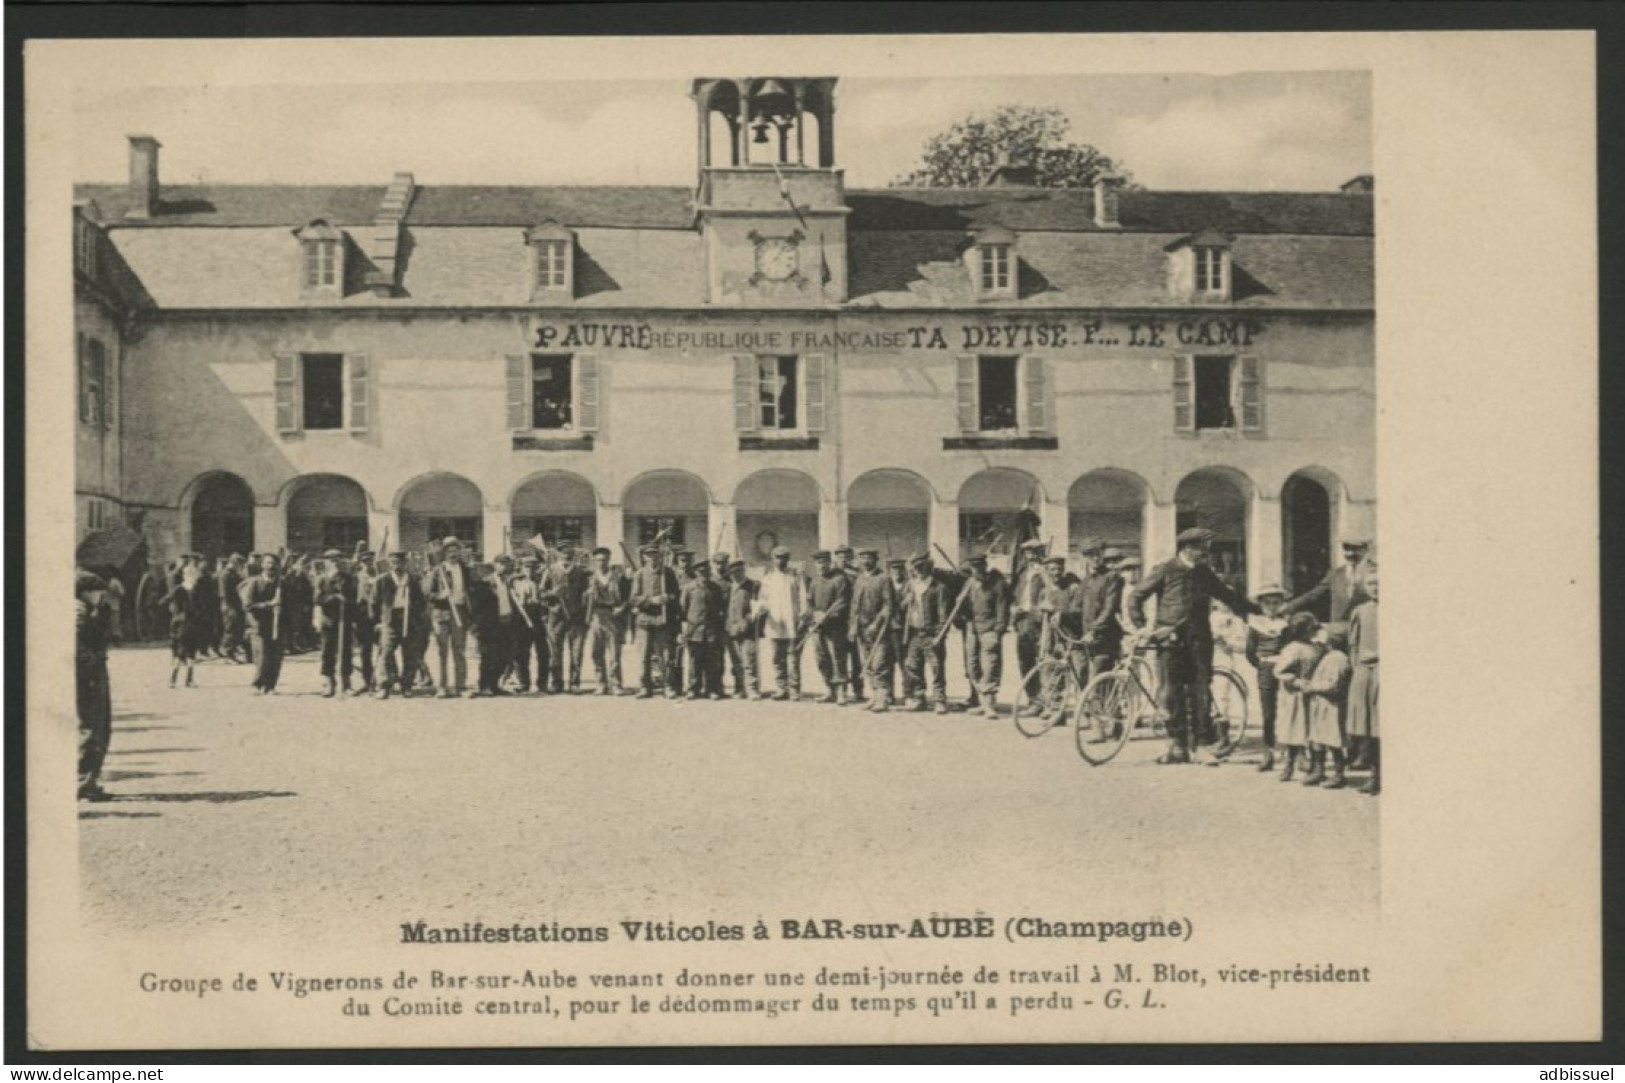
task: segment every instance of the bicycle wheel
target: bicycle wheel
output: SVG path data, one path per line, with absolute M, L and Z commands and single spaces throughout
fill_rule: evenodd
M 1149 659 L 1136 655 L 1129 664 L 1138 678 L 1138 684 L 1133 687 L 1138 696 L 1138 707 L 1131 736 L 1135 738 L 1166 738 L 1166 729 L 1158 715 L 1156 699 L 1158 686 L 1156 668 Z
M 1217 668 L 1213 671 L 1210 687 L 1210 713 L 1218 739 L 1218 749 L 1221 754 L 1228 755 L 1238 750 L 1245 735 L 1249 712 L 1249 703 L 1246 685 L 1236 673 L 1227 669 Z
M 1049 659 L 1039 663 L 1023 677 L 1014 705 L 1013 719 L 1017 729 L 1023 736 L 1031 738 L 1038 737 L 1064 722 L 1066 703 L 1073 686 L 1070 669 L 1063 660 Z
M 1092 765 L 1103 765 L 1116 756 L 1126 744 L 1140 711 L 1139 704 L 1143 697 L 1132 678 L 1124 672 L 1108 672 L 1097 676 L 1080 694 L 1076 715 L 1075 737 L 1080 756 Z

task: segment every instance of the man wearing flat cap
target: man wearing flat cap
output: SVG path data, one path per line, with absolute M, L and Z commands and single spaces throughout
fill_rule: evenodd
M 405 697 L 411 696 L 415 678 L 421 663 L 422 651 L 427 642 L 428 603 L 422 582 L 407 569 L 407 553 L 397 550 L 388 556 L 388 569 L 373 582 L 374 607 L 378 629 L 378 647 L 383 669 L 382 678 L 375 694 L 378 699 L 387 699 L 393 686 Z
M 1021 675 L 1030 674 L 1038 663 L 1043 647 L 1044 614 L 1041 604 L 1046 591 L 1053 584 L 1045 579 L 1045 542 L 1030 539 L 1021 546 L 1024 561 L 1013 588 L 1010 610 L 1012 626 L 1014 630 L 1018 669 Z
M 866 664 L 870 695 L 868 709 L 878 712 L 887 710 L 893 670 L 895 666 L 892 629 L 897 624 L 897 598 L 891 582 L 880 566 L 878 549 L 866 548 L 859 551 L 860 568 L 854 579 L 848 637 L 857 650 L 860 669 Z M 853 701 L 861 694 L 855 691 Z
M 849 650 L 847 633 L 850 619 L 851 583 L 845 573 L 833 564 L 832 555 L 828 550 L 819 550 L 813 555 L 817 571 L 810 585 L 809 599 L 812 621 L 812 633 L 815 637 L 817 664 L 827 690 L 821 702 L 845 705 L 848 701 L 847 683 Z
M 589 630 L 589 651 L 594 664 L 600 695 L 620 695 L 622 688 L 621 654 L 626 635 L 626 619 L 630 604 L 631 582 L 611 565 L 612 553 L 607 547 L 599 546 L 592 551 L 592 567 L 584 595 L 584 604 Z
M 732 667 L 735 698 L 761 700 L 758 666 L 758 646 L 762 624 L 759 602 L 759 584 L 747 576 L 745 561 L 737 560 L 729 563 L 726 583 L 727 595 L 725 615 L 726 646 Z
M 1365 539 L 1347 539 L 1342 544 L 1344 563 L 1330 570 L 1318 585 L 1287 602 L 1282 611 L 1287 614 L 1306 610 L 1313 611 L 1329 601 L 1327 611 L 1332 622 L 1348 622 L 1354 609 L 1369 599 L 1363 583 L 1365 559 L 1371 545 Z
M 1211 602 L 1218 601 L 1240 615 L 1259 613 L 1260 607 L 1226 587 L 1208 564 L 1214 532 L 1194 527 L 1178 535 L 1176 557 L 1157 566 L 1130 594 L 1130 615 L 1135 627 L 1145 627 L 1144 604 L 1148 598 L 1158 598 L 1155 624 L 1143 634 L 1147 642 L 1160 648 L 1159 663 L 1162 672 L 1158 713 L 1171 739 L 1169 749 L 1157 762 L 1165 764 L 1197 762 L 1217 764 L 1212 747 L 1217 741 L 1209 706 L 1213 645 L 1210 617 Z
M 470 580 L 462 546 L 456 537 L 448 537 L 440 544 L 441 559 L 427 575 L 429 607 L 436 652 L 438 693 L 441 698 L 465 695 L 467 683 L 466 637 L 473 619 L 469 594 Z M 415 674 L 408 674 L 405 679 L 408 683 Z
M 348 617 L 350 623 L 349 632 L 360 665 L 361 680 L 351 692 L 352 696 L 363 696 L 375 689 L 375 675 L 374 656 L 377 640 L 376 584 L 379 573 L 375 563 L 375 553 L 359 541 L 356 548 L 356 565 L 352 572 L 355 582 L 355 604 Z
M 959 617 L 965 637 L 967 677 L 974 693 L 978 693 L 984 715 L 988 718 L 998 718 L 997 694 L 1002 675 L 1002 638 L 1007 630 L 1009 621 L 1008 594 L 1004 580 L 997 570 L 989 570 L 986 555 L 975 555 L 966 562 L 966 580 L 963 588 L 964 598 Z
M 513 627 L 511 665 L 519 694 L 525 694 L 531 691 L 532 659 L 536 676 L 537 695 L 546 695 L 550 656 L 544 609 L 541 598 L 542 582 L 541 559 L 534 550 L 528 549 L 519 557 L 519 571 L 509 583 L 519 620 Z
M 1121 559 L 1121 552 L 1098 543 L 1087 552 L 1088 570 L 1079 587 L 1079 633 L 1089 659 L 1088 675 L 1090 679 L 1114 667 L 1121 650 L 1122 629 L 1117 619 L 1123 603 L 1123 581 L 1111 566 Z M 1116 559 L 1109 560 L 1107 555 L 1112 554 Z
M 633 579 L 630 602 L 636 626 L 641 630 L 643 649 L 639 698 L 652 697 L 656 678 L 663 680 L 666 698 L 676 699 L 680 693 L 679 677 L 673 661 L 675 635 L 679 614 L 681 585 L 673 570 L 665 566 L 665 551 L 657 546 L 645 546 L 640 553 L 649 562 L 639 568 Z
M 862 704 L 864 695 L 864 667 L 862 654 L 856 640 L 848 635 L 846 641 L 846 667 L 851 704 Z M 860 571 L 854 561 L 855 551 L 851 545 L 843 543 L 832 549 L 834 567 L 845 575 L 850 586 L 854 588 Z
M 799 699 L 800 693 L 802 630 L 808 616 L 803 580 L 799 573 L 790 567 L 790 550 L 781 544 L 771 551 L 772 567 L 762 576 L 758 601 L 764 635 L 770 645 L 776 688 L 775 700 L 792 701 Z
M 324 698 L 332 698 L 338 692 L 337 681 L 342 680 L 342 690 L 348 695 L 351 691 L 354 657 L 354 644 L 352 632 L 352 616 L 357 604 L 355 579 L 350 573 L 340 549 L 328 549 L 323 554 L 323 569 L 316 583 L 314 618 L 319 639 Z
M 903 694 L 911 710 L 927 710 L 927 694 L 937 714 L 947 714 L 946 696 L 944 632 L 954 604 L 948 584 L 936 573 L 929 555 L 915 554 L 910 561 L 910 576 L 901 604 L 905 657 Z M 928 692 L 926 672 L 929 666 L 930 672 Z
M 507 695 L 500 683 L 511 661 L 514 647 L 514 625 L 522 623 L 511 587 L 512 558 L 505 553 L 495 555 L 488 571 L 483 568 L 469 583 L 469 604 L 479 651 L 478 683 L 475 698 Z

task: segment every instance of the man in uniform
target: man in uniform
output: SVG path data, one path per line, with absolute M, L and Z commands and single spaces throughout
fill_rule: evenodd
M 622 688 L 621 659 L 630 594 L 630 582 L 610 564 L 612 554 L 608 548 L 600 546 L 592 552 L 593 565 L 583 597 L 583 606 L 588 624 L 589 648 L 598 680 L 599 695 L 620 695 Z
M 758 584 L 747 576 L 745 561 L 731 561 L 728 567 L 728 591 L 725 628 L 728 652 L 732 667 L 735 698 L 761 699 L 758 665 L 758 643 L 761 625 L 758 603 Z
M 1167 764 L 1197 761 L 1216 766 L 1217 762 L 1210 749 L 1217 741 L 1209 709 L 1213 644 L 1210 615 L 1211 602 L 1217 600 L 1240 615 L 1259 613 L 1259 607 L 1223 585 L 1208 563 L 1213 532 L 1203 528 L 1191 528 L 1178 535 L 1176 556 L 1155 568 L 1130 594 L 1131 617 L 1136 627 L 1145 627 L 1144 602 L 1153 597 L 1159 599 L 1155 625 L 1143 636 L 1160 649 L 1161 685 L 1158 714 L 1171 738 L 1169 749 L 1157 762 Z
M 967 677 L 974 692 L 979 692 L 984 716 L 997 719 L 997 694 L 1002 675 L 1002 638 L 1009 626 L 1009 604 L 1005 581 L 997 570 L 989 570 L 986 555 L 976 555 L 965 563 L 964 601 L 960 606 L 960 617 L 966 642 Z
M 855 705 L 864 704 L 864 667 L 862 655 L 858 642 L 849 635 L 847 641 L 846 667 L 851 695 L 850 702 Z M 860 572 L 854 561 L 854 550 L 850 545 L 842 543 L 832 551 L 836 568 L 846 576 L 850 586 L 855 587 Z
M 519 693 L 524 694 L 531 690 L 531 663 L 534 656 L 537 694 L 545 696 L 549 670 L 549 647 L 547 637 L 545 613 L 541 598 L 542 586 L 541 560 L 535 551 L 528 551 L 519 558 L 520 572 L 509 584 L 519 620 L 513 627 L 514 639 L 511 658 Z
M 279 677 L 282 657 L 282 639 L 288 632 L 282 621 L 282 588 L 278 558 L 268 554 L 262 558 L 260 574 L 245 581 L 239 590 L 250 631 L 250 639 L 255 665 L 254 687 L 258 695 L 274 694 Z
M 672 661 L 675 626 L 680 599 L 680 584 L 673 570 L 665 566 L 664 551 L 658 547 L 646 546 L 642 551 L 649 563 L 638 570 L 632 586 L 631 605 L 636 624 L 643 634 L 643 658 L 638 699 L 652 696 L 656 672 L 664 679 L 666 698 L 675 699 L 679 693 L 678 676 Z
M 457 538 L 449 537 L 442 542 L 442 559 L 427 575 L 428 596 L 438 669 L 438 697 L 445 698 L 465 695 L 467 682 L 467 632 L 471 617 L 468 570 L 463 562 L 463 549 Z M 413 671 L 408 671 L 403 685 L 411 683 Z
M 851 582 L 843 571 L 834 565 L 830 551 L 820 550 L 813 555 L 817 572 L 812 581 L 809 600 L 818 668 L 826 686 L 826 692 L 820 702 L 843 705 L 847 703 L 848 628 L 850 616 Z
M 1350 539 L 1342 543 L 1344 563 L 1330 570 L 1319 584 L 1285 604 L 1281 612 L 1288 615 L 1305 610 L 1313 610 L 1323 602 L 1329 601 L 1329 621 L 1339 623 L 1347 623 L 1354 609 L 1370 599 L 1363 585 L 1365 557 L 1369 549 L 1369 542 L 1363 539 Z
M 694 577 L 694 552 L 686 549 L 677 549 L 672 551 L 673 569 L 679 591 Z M 686 688 L 685 673 L 686 650 L 677 640 L 675 625 L 672 633 L 673 641 L 669 656 L 673 672 L 672 686 L 680 692 Z
M 802 633 L 807 617 L 803 580 L 797 571 L 790 568 L 790 550 L 781 544 L 771 551 L 773 565 L 761 580 L 759 602 L 764 634 L 770 643 L 776 687 L 775 700 L 796 701 L 800 695 Z
M 322 554 L 325 567 L 318 581 L 315 596 L 315 619 L 320 641 L 323 698 L 333 698 L 337 691 L 335 677 L 341 678 L 343 691 L 347 694 L 352 691 L 353 655 L 352 616 L 357 604 L 356 582 L 344 563 L 342 551 L 329 549 Z
M 726 601 L 720 585 L 712 581 L 709 564 L 701 562 L 693 568 L 693 574 L 681 588 L 681 635 L 683 646 L 688 655 L 690 681 L 687 693 L 687 699 L 723 699 L 721 646 L 726 618 Z
M 107 650 L 112 637 L 112 611 L 106 600 L 106 585 L 101 577 L 83 568 L 77 568 L 75 580 L 76 635 L 76 694 L 78 721 L 77 799 L 95 802 L 110 800 L 99 781 L 112 734 L 112 716 Z
M 542 576 L 539 596 L 544 609 L 549 666 L 544 676 L 538 678 L 538 685 L 555 694 L 563 694 L 569 686 L 569 661 L 571 632 L 576 623 L 577 614 L 574 607 L 579 603 L 574 586 L 574 574 L 569 562 L 568 552 L 561 547 L 552 551 Z
M 953 603 L 947 585 L 936 573 L 928 555 L 916 554 L 910 562 L 910 578 L 902 600 L 902 619 L 905 651 L 904 696 L 912 710 L 926 710 L 926 668 L 931 667 L 930 694 L 936 714 L 947 714 L 943 635 Z
M 407 571 L 407 553 L 397 551 L 389 555 L 389 571 L 375 581 L 374 590 L 383 678 L 376 693 L 377 699 L 388 699 L 392 686 L 398 687 L 403 698 L 412 695 L 413 684 L 420 662 L 420 645 L 425 643 L 425 624 L 430 619 L 427 598 L 421 581 Z
M 860 567 L 854 577 L 848 638 L 854 646 L 859 668 L 866 668 L 869 679 L 869 710 L 882 713 L 888 709 L 895 665 L 893 648 L 895 627 L 897 623 L 897 597 L 891 580 L 880 567 L 878 549 L 866 548 L 859 552 Z
M 281 630 L 282 640 L 287 653 L 304 653 L 310 647 L 313 628 L 311 621 L 314 605 L 314 594 L 305 557 L 300 553 L 290 561 L 281 579 L 283 597 Z

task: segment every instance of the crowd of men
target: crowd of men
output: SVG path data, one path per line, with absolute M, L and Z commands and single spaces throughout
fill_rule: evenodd
M 1073 651 L 1090 678 L 1115 666 L 1126 649 L 1151 648 L 1160 662 L 1160 715 L 1171 739 L 1161 763 L 1214 762 L 1215 733 L 1207 698 L 1213 658 L 1212 603 L 1217 601 L 1238 615 L 1291 612 L 1332 596 L 1333 608 L 1350 608 L 1365 543 L 1349 543 L 1351 563 L 1333 571 L 1318 588 L 1286 604 L 1277 587 L 1245 599 L 1221 582 L 1208 563 L 1213 533 L 1196 528 L 1179 534 L 1176 555 L 1139 579 L 1140 561 L 1092 537 L 1078 545 L 1083 565 L 1074 568 L 1036 539 L 1017 547 L 1009 578 L 982 554 L 955 566 L 923 554 L 883 561 L 877 549 L 842 546 L 813 553 L 810 565 L 792 565 L 790 549 L 775 547 L 766 573 L 752 578 L 745 563 L 719 551 L 708 561 L 668 544 L 642 546 L 634 567 L 612 564 L 612 550 L 548 546 L 541 537 L 479 564 L 456 537 L 414 551 L 328 550 L 317 559 L 231 555 L 219 566 L 189 553 L 169 569 L 164 602 L 171 612 L 172 686 L 205 655 L 253 666 L 256 694 L 276 693 L 284 653 L 319 649 L 322 695 L 476 697 L 576 693 L 698 699 L 800 700 L 804 654 L 810 645 L 830 704 L 949 712 L 946 663 L 950 633 L 958 630 L 969 687 L 965 707 L 998 718 L 1005 637 L 1014 632 L 1017 668 L 1024 676 L 1056 649 Z M 623 674 L 622 651 L 635 637 L 641 644 L 639 672 Z M 1274 700 L 1265 702 L 1266 747 L 1273 748 Z M 472 636 L 478 667 L 470 690 L 467 655 Z

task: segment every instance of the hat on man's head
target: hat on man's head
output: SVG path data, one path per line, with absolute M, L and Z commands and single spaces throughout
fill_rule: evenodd
M 1121 561 L 1119 567 L 1123 569 L 1138 568 L 1142 567 L 1143 563 L 1139 557 L 1133 556 L 1128 556 Z
M 608 547 L 598 546 L 592 550 L 592 555 L 597 556 L 601 555 L 607 557 L 613 557 L 612 551 Z
M 1118 561 L 1122 560 L 1125 554 L 1120 548 L 1112 547 L 1107 547 L 1102 551 L 1101 556 L 1103 560 L 1110 561 Z
M 461 548 L 462 546 L 461 542 L 456 537 L 447 537 L 442 542 L 442 548 L 450 548 L 454 547 Z
M 771 556 L 775 558 L 781 557 L 788 557 L 792 554 L 790 550 L 787 546 L 781 545 L 776 545 L 771 551 Z
M 1020 548 L 1024 550 L 1043 550 L 1047 549 L 1047 543 L 1041 540 L 1035 539 L 1031 539 L 1021 544 Z
M 905 567 L 907 563 L 905 558 L 898 557 L 896 558 L 889 558 L 886 562 L 887 567 Z
M 1052 554 L 1043 560 L 1044 566 L 1053 566 L 1065 567 L 1065 558 L 1059 554 Z
M 846 544 L 841 544 L 832 550 L 833 554 L 838 556 L 844 553 L 850 555 L 854 552 L 851 546 Z
M 1181 532 L 1177 537 L 1176 544 L 1182 548 L 1188 546 L 1202 546 L 1209 545 L 1216 537 L 1215 533 L 1207 528 L 1193 527 Z
M 497 553 L 492 559 L 492 563 L 513 564 L 513 559 L 508 553 Z
M 533 552 L 526 552 L 520 556 L 519 561 L 520 565 L 540 565 L 540 558 Z
M 733 560 L 728 564 L 727 571 L 730 573 L 741 570 L 745 570 L 747 564 L 742 560 Z
M 1369 539 L 1359 538 L 1350 538 L 1342 541 L 1341 547 L 1346 550 L 1368 551 L 1371 545 Z
M 376 559 L 376 554 L 374 550 L 366 549 L 359 554 L 359 559 L 365 560 L 368 559 Z
M 824 549 L 816 550 L 812 555 L 812 559 L 816 561 L 826 561 L 831 559 L 831 551 Z
M 874 556 L 878 558 L 880 554 L 878 549 L 869 547 L 865 547 L 857 550 L 857 556 Z
M 645 556 L 656 555 L 664 552 L 659 546 L 653 545 L 644 545 L 639 550 L 639 556 Z
M 1105 543 L 1103 539 L 1095 536 L 1087 536 L 1078 543 L 1078 551 L 1084 554 L 1092 554 L 1102 552 L 1105 548 Z
M 979 568 L 986 569 L 988 561 L 986 554 L 977 554 L 972 556 L 966 561 L 966 565 L 975 568 Z
M 927 566 L 932 565 L 931 557 L 925 553 L 915 553 L 910 556 L 909 561 L 910 566 L 917 567 L 922 565 Z
M 727 565 L 730 561 L 730 554 L 722 551 L 715 552 L 711 559 L 713 563 L 717 563 Z
M 1257 590 L 1253 595 L 1254 601 L 1260 601 L 1265 598 L 1272 596 L 1286 598 L 1286 593 L 1278 583 L 1269 582 Z
M 341 551 L 335 548 L 331 548 L 323 551 L 322 558 L 332 560 L 341 559 L 345 556 Z

